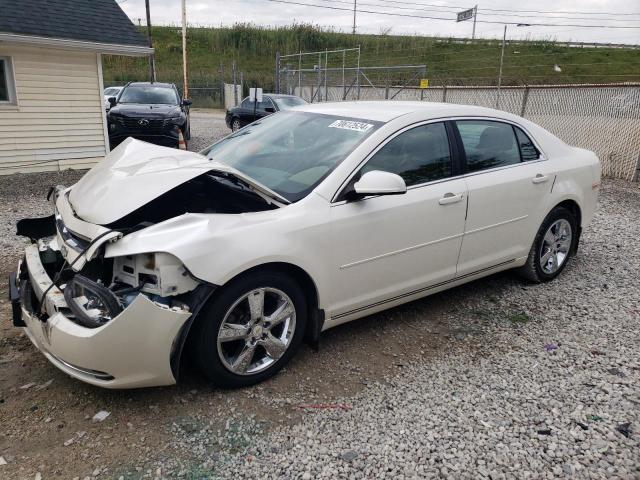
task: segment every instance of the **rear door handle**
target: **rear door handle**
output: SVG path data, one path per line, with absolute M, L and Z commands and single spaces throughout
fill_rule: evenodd
M 540 174 L 537 174 L 536 176 L 532 178 L 532 182 L 535 184 L 538 184 L 543 183 L 549 180 L 549 176 Z
M 450 192 L 446 193 L 445 193 L 443 197 L 439 200 L 439 205 L 444 205 L 456 203 L 462 201 L 463 197 L 463 194 L 457 194 L 457 195 Z

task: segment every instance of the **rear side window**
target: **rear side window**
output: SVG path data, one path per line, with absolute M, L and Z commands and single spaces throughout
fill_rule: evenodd
M 516 133 L 520 150 L 521 158 L 523 162 L 529 161 L 536 160 L 540 158 L 540 153 L 531 140 L 521 129 L 517 127 L 513 127 Z
M 520 163 L 520 151 L 513 127 L 509 124 L 494 121 L 474 120 L 460 120 L 456 122 L 465 151 L 467 168 L 467 172 L 473 172 Z
M 443 123 L 435 123 L 415 127 L 400 134 L 383 146 L 367 163 L 361 170 L 361 174 L 374 170 L 380 170 L 398 174 L 403 178 L 407 186 L 415 185 L 451 176 L 452 164 L 447 133 Z

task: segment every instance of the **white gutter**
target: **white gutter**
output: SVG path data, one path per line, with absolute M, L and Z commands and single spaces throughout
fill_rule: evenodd
M 15 34 L 11 33 L 0 32 L 0 42 L 8 42 L 52 47 L 66 49 L 76 49 L 93 51 L 97 53 L 126 55 L 133 56 L 146 56 L 153 53 L 154 49 L 147 46 L 137 45 L 115 44 L 59 38 Z

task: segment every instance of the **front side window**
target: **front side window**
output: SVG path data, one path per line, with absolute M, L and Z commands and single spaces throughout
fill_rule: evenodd
M 460 134 L 466 156 L 467 172 L 473 172 L 520 163 L 520 153 L 514 130 L 510 124 L 495 121 L 475 120 L 458 120 L 456 124 Z
M 152 85 L 132 85 L 125 88 L 119 99 L 119 103 L 142 104 L 160 104 L 179 105 L 179 99 L 174 89 L 169 87 L 164 87 Z
M 380 122 L 304 112 L 288 111 L 266 116 L 200 152 L 209 158 L 226 164 L 279 194 L 292 202 L 299 200 L 309 193 L 342 161 L 362 142 L 382 124 Z
M 403 178 L 407 186 L 415 185 L 448 177 L 452 175 L 452 162 L 446 129 L 443 123 L 435 123 L 415 127 L 400 134 L 383 146 L 367 163 L 361 170 L 361 174 L 374 170 L 380 170 L 398 174 Z
M 0 104 L 10 104 L 15 103 L 16 99 L 15 91 L 15 87 L 13 83 L 13 74 L 11 68 L 10 57 L 0 57 Z

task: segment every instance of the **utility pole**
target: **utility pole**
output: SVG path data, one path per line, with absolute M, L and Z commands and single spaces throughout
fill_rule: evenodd
M 153 48 L 151 28 L 150 11 L 149 0 L 145 0 L 147 31 L 149 48 Z M 156 81 L 155 56 L 153 53 L 149 55 L 149 76 L 151 83 Z
M 182 42 L 183 64 L 183 98 L 188 98 L 188 84 L 187 61 L 187 55 L 186 32 L 186 0 L 182 0 Z
M 355 35 L 356 31 L 356 20 L 357 4 L 357 0 L 354 0 L 353 15 L 353 27 L 352 34 Z
M 472 36 L 472 40 L 476 39 L 475 38 L 476 25 L 477 11 L 477 3 L 474 7 L 473 23 Z
M 502 78 L 502 74 L 504 58 L 505 47 L 506 41 L 507 26 L 505 23 L 504 27 L 504 31 L 502 43 L 501 52 L 499 71 L 497 90 L 496 105 L 496 109 L 499 109 L 500 103 L 500 98 Z

